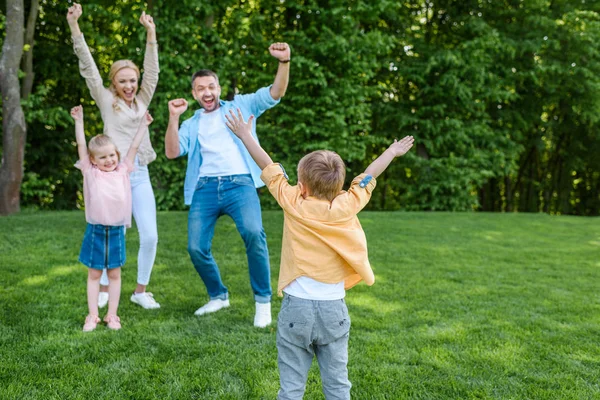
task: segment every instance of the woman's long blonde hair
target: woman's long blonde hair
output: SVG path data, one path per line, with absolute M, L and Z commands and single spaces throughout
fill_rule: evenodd
M 113 80 L 116 74 L 121 70 L 127 68 L 133 69 L 136 73 L 138 81 L 139 83 L 140 77 L 140 72 L 138 66 L 130 60 L 119 60 L 114 62 L 111 66 L 109 73 L 109 78 L 110 82 L 109 89 L 113 94 L 114 98 L 113 107 L 115 107 L 118 96 L 114 87 Z

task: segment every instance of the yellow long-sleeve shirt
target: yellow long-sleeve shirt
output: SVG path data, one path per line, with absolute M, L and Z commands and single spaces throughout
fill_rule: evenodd
M 280 271 L 277 292 L 280 297 L 284 288 L 300 276 L 305 276 L 324 283 L 337 283 L 343 281 L 346 290 L 363 280 L 369 285 L 374 284 L 374 275 L 368 259 L 366 236 L 356 215 L 369 201 L 376 184 L 375 179 L 368 179 L 366 173 L 355 177 L 348 191 L 341 191 L 333 201 L 322 200 L 311 196 L 303 198 L 298 186 L 291 186 L 288 182 L 285 172 L 280 164 L 271 164 L 262 171 L 261 178 L 284 211 L 284 222 Z

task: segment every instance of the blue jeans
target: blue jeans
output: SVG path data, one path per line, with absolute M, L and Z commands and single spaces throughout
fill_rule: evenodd
M 260 204 L 254 183 L 249 174 L 214 177 L 200 177 L 195 190 L 189 212 L 188 221 L 188 251 L 195 268 L 205 284 L 210 300 L 219 299 L 224 300 L 228 298 L 228 291 L 221 279 L 219 269 L 211 253 L 211 245 L 217 219 L 222 215 L 229 215 L 233 220 L 245 244 L 250 277 L 250 281 L 256 303 L 267 303 L 271 301 L 270 268 L 266 237 L 262 224 Z

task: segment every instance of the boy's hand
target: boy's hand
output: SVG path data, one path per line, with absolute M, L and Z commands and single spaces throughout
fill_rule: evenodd
M 77 3 L 73 3 L 73 5 L 72 6 L 68 8 L 67 19 L 67 20 L 69 24 L 77 22 L 79 18 L 82 14 L 82 9 L 81 5 Z
M 187 110 L 188 106 L 188 102 L 184 99 L 180 98 L 181 99 L 175 99 L 168 102 L 168 105 L 170 116 L 177 117 L 178 117 Z
M 399 141 L 396 139 L 389 147 L 389 151 L 390 149 L 395 157 L 403 156 L 405 154 L 411 149 L 414 143 L 414 139 L 413 136 L 406 136 Z
M 414 140 L 413 136 L 407 136 L 398 141 L 397 139 L 375 160 L 365 169 L 365 173 L 375 178 L 381 175 L 395 158 L 406 154 L 414 144 Z
M 141 124 L 147 126 L 148 126 L 153 122 L 153 118 L 149 112 L 147 110 L 145 114 L 142 118 Z
M 274 57 L 278 59 L 280 61 L 285 61 L 290 60 L 291 55 L 291 51 L 289 45 L 286 43 L 281 42 L 277 42 L 270 45 L 269 50 L 270 54 Z
M 70 112 L 71 115 L 73 119 L 77 122 L 83 122 L 84 117 L 83 110 L 82 106 L 80 105 L 73 107 Z
M 150 30 L 155 31 L 155 25 L 151 16 L 145 13 L 145 10 L 141 15 L 139 19 L 140 23 L 143 25 L 146 30 Z
M 244 122 L 242 114 L 239 108 L 237 110 L 237 117 L 231 109 L 229 112 L 230 115 L 224 114 L 227 120 L 226 124 L 231 131 L 237 136 L 241 139 L 247 136 L 251 136 L 252 124 L 254 117 L 253 115 L 250 116 L 247 122 Z
M 242 142 L 257 165 L 262 170 L 268 165 L 273 163 L 272 159 L 254 138 L 252 135 L 252 129 L 254 118 L 254 114 L 249 117 L 247 122 L 244 122 L 243 116 L 239 108 L 235 114 L 232 109 L 229 111 L 229 115 L 225 114 L 227 120 L 226 125 Z

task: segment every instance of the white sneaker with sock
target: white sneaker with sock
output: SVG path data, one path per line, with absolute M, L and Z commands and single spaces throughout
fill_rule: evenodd
M 254 321 L 254 326 L 256 327 L 263 328 L 271 324 L 272 320 L 271 313 L 271 303 L 261 303 L 255 302 L 256 309 Z
M 137 293 L 134 292 L 130 299 L 132 302 L 137 304 L 141 306 L 145 309 L 156 309 L 160 308 L 160 304 L 155 301 L 153 297 L 153 294 L 149 292 Z
M 102 308 L 106 306 L 108 302 L 109 298 L 109 296 L 108 292 L 99 292 L 98 299 L 98 308 Z
M 215 312 L 225 308 L 229 307 L 230 305 L 229 299 L 224 300 L 218 299 L 211 300 L 203 306 L 196 310 L 194 314 L 199 316 L 202 315 Z

